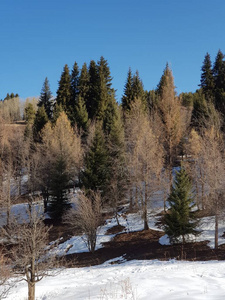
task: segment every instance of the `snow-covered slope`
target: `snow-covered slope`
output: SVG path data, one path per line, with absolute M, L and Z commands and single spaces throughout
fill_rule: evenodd
M 225 262 L 219 262 L 215 261 L 207 262 L 183 262 L 174 260 L 163 262 L 156 260 L 151 261 L 131 261 L 122 263 L 118 265 L 111 265 L 108 263 L 95 267 L 66 269 L 54 277 L 48 277 L 44 279 L 36 285 L 36 300 L 61 300 L 114 299 L 112 300 L 123 299 L 156 300 L 187 300 L 201 300 L 205 299 L 212 300 L 225 299 Z M 11 291 L 7 298 L 9 300 L 25 300 L 27 295 L 27 286 L 25 282 L 19 282 Z

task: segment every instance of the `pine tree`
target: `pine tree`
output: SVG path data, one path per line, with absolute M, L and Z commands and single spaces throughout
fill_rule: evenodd
M 52 98 L 52 94 L 50 90 L 48 78 L 46 77 L 43 85 L 39 99 L 38 106 L 40 107 L 44 105 L 45 110 L 47 114 L 49 121 L 52 117 L 52 110 L 53 102 L 51 98 Z
M 83 131 L 83 135 L 86 135 L 87 133 L 89 122 L 88 115 L 84 99 L 83 98 L 80 94 L 77 99 L 77 102 L 75 106 L 75 112 L 74 110 L 75 120 L 76 125 L 77 123 L 78 129 Z
M 194 198 L 192 192 L 192 184 L 184 168 L 182 166 L 180 170 L 176 175 L 176 178 L 170 194 L 167 201 L 168 201 L 170 207 L 168 212 L 164 215 L 164 229 L 169 238 L 171 243 L 179 242 L 179 238 L 182 237 L 182 243 L 185 243 L 187 235 L 197 235 L 200 233 L 196 229 L 198 222 L 195 216 L 194 212 L 192 212 L 194 205 Z
M 122 98 L 122 107 L 124 112 L 130 110 L 130 105 L 133 100 L 132 87 L 132 74 L 131 69 L 130 67 L 127 76 L 127 80 L 124 89 L 124 94 Z
M 48 207 L 48 211 L 50 215 L 52 218 L 61 220 L 61 218 L 66 209 L 70 207 L 66 190 L 67 186 L 68 186 L 69 176 L 67 172 L 67 168 L 65 160 L 63 156 L 60 156 L 56 161 L 53 166 L 51 176 L 50 189 L 50 193 L 51 199 Z
M 89 68 L 89 85 L 88 94 L 86 98 L 86 106 L 89 118 L 89 119 L 93 120 L 96 115 L 98 99 L 99 94 L 98 85 L 99 80 L 98 77 L 98 73 L 96 64 L 94 60 L 93 59 L 90 63 Z
M 104 134 L 102 130 L 102 125 L 98 123 L 96 126 L 95 133 L 91 146 L 84 159 L 84 170 L 81 175 L 81 181 L 83 185 L 87 192 L 90 190 L 95 191 L 100 191 L 104 195 L 106 190 L 109 176 L 108 167 L 108 152 L 105 143 L 105 139 Z
M 207 101 L 213 101 L 214 89 L 214 81 L 212 68 L 211 59 L 209 53 L 207 53 L 203 62 L 201 78 L 201 83 L 200 85 L 202 89 L 204 94 Z
M 223 114 L 225 114 L 225 63 L 223 59 L 224 59 L 224 54 L 219 50 L 216 57 L 215 62 L 213 69 L 213 73 L 215 86 L 214 98 L 215 96 L 215 106 L 217 110 Z
M 41 140 L 41 131 L 44 127 L 48 121 L 48 117 L 46 112 L 45 109 L 44 105 L 40 106 L 42 107 L 39 107 L 37 112 L 35 116 L 33 127 L 33 135 L 34 139 L 36 142 L 40 142 Z
M 79 91 L 79 95 L 84 99 L 85 103 L 87 102 L 87 98 L 89 89 L 89 75 L 86 63 L 84 63 L 81 70 L 79 80 L 79 84 L 78 89 Z
M 140 98 L 144 104 L 145 97 L 143 96 L 145 96 L 144 91 L 143 84 L 140 78 L 139 73 L 137 70 L 133 76 L 132 83 L 132 94 L 133 100 Z
M 59 86 L 57 91 L 56 104 L 61 105 L 64 111 L 68 113 L 69 111 L 69 105 L 71 98 L 71 79 L 69 69 L 67 63 L 64 67 L 59 83 Z
M 74 110 L 76 103 L 79 92 L 79 68 L 77 63 L 75 62 L 72 70 L 71 77 L 71 98 L 68 104 L 68 108 L 70 116 L 73 116 L 74 112 Z

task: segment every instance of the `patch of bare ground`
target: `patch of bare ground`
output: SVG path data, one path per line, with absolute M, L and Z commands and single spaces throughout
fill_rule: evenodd
M 97 250 L 93 253 L 82 253 L 67 255 L 66 260 L 69 266 L 78 267 L 91 266 L 101 264 L 108 260 L 123 256 L 127 260 L 154 260 L 152 259 L 166 260 L 173 259 L 194 261 L 223 260 L 225 259 L 225 250 L 224 252 L 225 245 L 223 245 L 216 250 L 209 248 L 207 244 L 207 241 L 195 243 L 187 243 L 184 245 L 179 244 L 173 245 L 162 245 L 158 242 L 159 238 L 165 233 L 158 231 L 150 230 L 135 232 L 117 234 L 112 241 L 103 244 L 103 248 Z

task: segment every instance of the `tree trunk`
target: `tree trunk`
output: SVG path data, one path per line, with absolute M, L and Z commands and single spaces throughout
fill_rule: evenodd
M 218 204 L 216 201 L 216 206 L 215 221 L 215 249 L 218 249 Z
M 149 229 L 147 217 L 147 195 L 146 182 L 143 184 L 145 184 L 145 188 L 144 203 L 144 210 L 143 214 L 144 222 L 144 230 L 148 230 Z
M 35 300 L 35 283 L 29 282 L 28 285 L 28 300 Z

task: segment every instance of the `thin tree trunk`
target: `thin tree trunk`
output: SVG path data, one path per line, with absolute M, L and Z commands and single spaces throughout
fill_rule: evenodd
M 145 192 L 144 199 L 144 212 L 143 216 L 144 220 L 144 230 L 148 230 L 149 228 L 147 217 L 147 195 L 146 182 L 144 183 L 145 187 L 145 191 L 144 194 Z
M 216 206 L 215 221 L 215 249 L 218 249 L 218 202 L 216 202 Z

